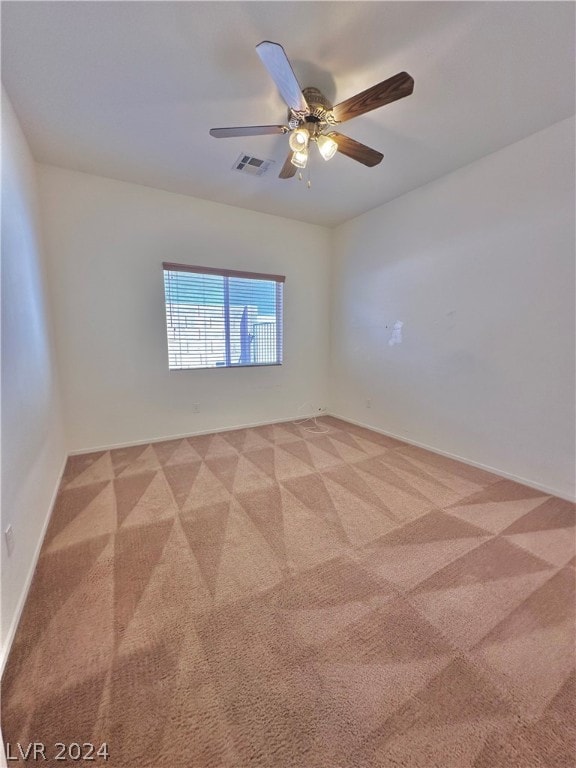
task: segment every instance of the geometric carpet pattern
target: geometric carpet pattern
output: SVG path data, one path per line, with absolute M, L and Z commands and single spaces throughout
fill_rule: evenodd
M 130 768 L 572 768 L 576 764 L 574 643 L 575 505 L 329 416 L 318 421 L 321 430 L 285 423 L 70 457 L 2 683 L 2 731 L 7 743 L 43 742 L 49 747 L 44 765 L 59 765 L 50 746 L 57 742 L 107 744 L 109 760 L 97 757 L 91 764 Z

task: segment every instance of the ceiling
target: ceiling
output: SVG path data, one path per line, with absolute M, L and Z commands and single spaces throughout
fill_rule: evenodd
M 19 2 L 2 2 L 2 78 L 38 161 L 331 227 L 574 114 L 574 3 L 566 2 Z M 280 181 L 277 176 L 287 154 L 287 136 L 214 139 L 207 134 L 211 127 L 286 123 L 286 107 L 254 49 L 264 39 L 283 44 L 301 86 L 318 86 L 334 104 L 404 69 L 415 78 L 414 95 L 346 123 L 340 131 L 384 153 L 383 163 L 370 169 L 340 154 L 327 163 L 317 155 L 310 164 L 311 188 L 296 178 Z M 254 178 L 231 169 L 241 152 L 276 161 L 267 175 Z

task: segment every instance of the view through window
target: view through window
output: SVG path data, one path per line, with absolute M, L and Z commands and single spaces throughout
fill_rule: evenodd
M 282 364 L 282 307 L 284 276 L 164 263 L 164 278 L 169 368 L 173 370 L 197 368 L 227 367 Z

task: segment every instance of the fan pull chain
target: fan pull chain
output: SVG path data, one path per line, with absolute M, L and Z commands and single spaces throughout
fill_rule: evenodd
M 307 172 L 307 178 L 306 185 L 309 190 L 311 187 L 310 169 L 308 165 Z M 298 179 L 299 181 L 303 181 L 303 176 L 302 171 L 298 171 Z

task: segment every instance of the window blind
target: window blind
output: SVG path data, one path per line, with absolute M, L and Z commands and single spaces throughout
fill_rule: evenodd
M 282 312 L 284 276 L 167 263 L 163 262 L 169 370 L 204 368 L 273 365 L 282 364 Z

